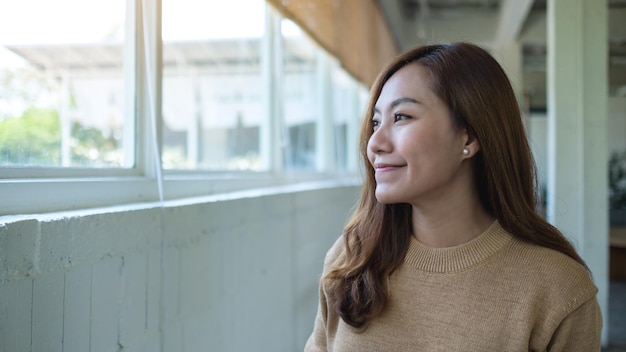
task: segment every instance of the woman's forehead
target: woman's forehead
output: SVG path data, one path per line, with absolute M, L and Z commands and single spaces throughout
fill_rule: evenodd
M 410 98 L 421 103 L 426 103 L 438 98 L 432 89 L 432 81 L 430 72 L 423 66 L 416 63 L 414 64 L 409 64 L 401 68 L 397 71 L 385 82 L 377 99 L 375 104 L 375 108 L 380 109 L 387 107 L 402 98 Z

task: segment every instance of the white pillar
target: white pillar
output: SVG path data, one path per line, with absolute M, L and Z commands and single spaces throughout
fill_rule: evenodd
M 519 105 L 527 132 L 529 131 L 528 120 L 529 117 L 525 110 L 523 84 L 523 68 L 522 45 L 517 41 L 511 41 L 507 42 L 498 42 L 493 51 L 493 55 L 504 69 L 510 81 Z
M 548 186 L 547 209 L 548 219 L 571 240 L 592 271 L 595 282 L 599 289 L 598 298 L 603 314 L 604 326 L 602 340 L 605 347 L 608 342 L 608 233 L 607 135 L 608 73 L 607 61 L 608 51 L 608 6 L 606 0 L 548 0 Z

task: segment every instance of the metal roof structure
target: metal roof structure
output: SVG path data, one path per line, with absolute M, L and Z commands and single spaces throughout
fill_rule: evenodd
M 218 69 L 259 70 L 261 46 L 260 38 L 241 38 L 243 39 L 182 41 L 176 42 L 165 42 L 163 46 L 163 65 L 166 70 L 170 68 L 191 67 L 198 69 Z M 120 70 L 123 64 L 124 52 L 124 43 L 103 43 L 36 45 L 11 45 L 5 47 L 39 69 L 54 72 L 58 71 L 87 72 L 114 70 Z M 296 39 L 286 38 L 284 48 L 284 58 L 286 63 L 294 65 L 311 63 L 315 61 L 315 53 L 308 44 Z

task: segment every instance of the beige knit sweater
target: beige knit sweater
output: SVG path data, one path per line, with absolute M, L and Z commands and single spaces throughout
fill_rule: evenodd
M 487 231 L 471 241 L 457 247 L 434 249 L 412 240 L 404 263 L 390 278 L 390 300 L 382 315 L 374 319 L 364 332 L 358 332 L 345 323 L 327 305 L 324 287 L 320 288 L 320 302 L 313 332 L 306 344 L 305 351 L 356 351 L 360 352 L 401 351 L 496 351 L 500 352 L 511 351 L 600 351 L 601 316 L 596 297 L 597 290 L 585 269 L 572 259 L 556 251 L 522 242 L 505 231 L 496 221 Z M 339 239 L 326 255 L 325 271 L 343 250 L 343 240 Z

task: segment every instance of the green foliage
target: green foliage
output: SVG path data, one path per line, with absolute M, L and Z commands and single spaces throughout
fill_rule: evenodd
M 609 161 L 609 203 L 610 209 L 626 209 L 626 152 L 612 152 Z
M 72 125 L 72 138 L 74 142 L 71 148 L 72 162 L 79 165 L 92 166 L 94 159 L 104 163 L 103 158 L 107 159 L 106 154 L 113 153 L 117 150 L 117 142 L 113 136 L 105 137 L 101 130 L 93 128 L 86 127 L 75 121 Z
M 70 139 L 62 141 L 68 143 L 70 155 L 62 156 L 61 144 L 62 140 L 60 113 L 55 108 L 42 108 L 36 106 L 56 106 L 51 102 L 58 98 L 59 83 L 42 72 L 31 67 L 24 67 L 6 70 L 0 69 L 0 104 L 13 108 L 0 111 L 0 166 L 35 166 L 52 167 L 61 166 L 63 157 L 68 157 L 69 166 L 84 166 L 88 167 L 119 166 L 123 155 L 122 151 L 118 150 L 118 142 L 113 136 L 107 137 L 97 128 L 86 127 L 77 122 L 72 122 Z M 75 96 L 70 96 L 67 108 L 78 111 Z M 22 107 L 30 107 L 24 112 L 20 112 Z
M 59 116 L 57 111 L 52 109 L 44 109 L 31 107 L 20 117 L 10 117 L 0 121 L 0 165 L 17 165 L 21 166 L 28 165 L 55 166 L 60 164 L 60 149 L 61 144 L 60 121 Z
M 61 126 L 58 112 L 53 109 L 45 109 L 31 107 L 20 117 L 12 117 L 0 120 L 0 166 L 37 166 L 52 167 L 61 165 Z M 73 122 L 72 126 L 71 137 L 70 157 L 72 166 L 85 166 L 90 167 L 113 166 L 119 165 L 118 156 L 118 141 L 112 136 L 107 137 L 97 128 L 86 127 L 77 122 Z

